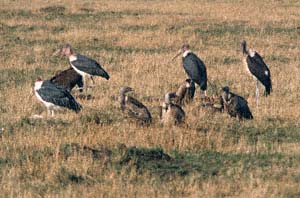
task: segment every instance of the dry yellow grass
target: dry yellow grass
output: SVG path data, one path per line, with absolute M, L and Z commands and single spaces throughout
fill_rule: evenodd
M 300 160 L 300 112 L 299 101 L 300 79 L 299 75 L 300 33 L 300 3 L 294 0 L 268 1 L 227 1 L 190 0 L 184 1 L 78 1 L 2 0 L 0 4 L 0 31 L 1 35 L 0 48 L 0 126 L 3 130 L 0 135 L 0 190 L 4 197 L 176 197 L 221 197 L 225 196 L 238 197 L 276 197 L 299 196 L 298 184 L 300 176 L 299 158 Z M 158 121 L 158 109 L 159 101 L 166 92 L 175 90 L 185 77 L 180 58 L 173 62 L 169 60 L 184 42 L 189 42 L 194 52 L 206 63 L 210 82 L 220 85 L 229 85 L 233 91 L 245 97 L 248 101 L 255 119 L 252 121 L 240 123 L 224 114 L 213 115 L 200 108 L 198 88 L 195 102 L 185 108 L 187 115 L 187 127 L 162 127 Z M 41 113 L 45 115 L 45 108 L 38 103 L 34 96 L 30 95 L 36 77 L 41 76 L 46 79 L 50 77 L 58 70 L 68 68 L 67 59 L 51 56 L 52 52 L 66 42 L 71 43 L 76 52 L 96 58 L 111 76 L 109 82 L 97 77 L 95 89 L 90 90 L 95 100 L 78 100 L 84 108 L 80 114 L 66 111 L 44 121 L 31 122 L 28 118 L 32 115 Z M 94 161 L 92 157 L 78 153 L 66 159 L 61 156 L 61 146 L 72 143 L 94 147 L 100 145 L 114 151 L 121 143 L 129 147 L 160 148 L 175 158 L 174 152 L 199 154 L 206 151 L 219 154 L 225 165 L 230 156 L 241 155 L 232 169 L 229 164 L 225 171 L 204 177 L 205 169 L 192 171 L 186 175 L 174 174 L 164 179 L 147 170 L 141 174 L 134 169 L 116 168 L 103 160 Z M 255 107 L 255 82 L 247 73 L 242 62 L 240 43 L 241 39 L 246 39 L 249 46 L 255 49 L 263 56 L 271 71 L 274 90 L 269 98 L 262 97 L 259 107 Z M 150 127 L 146 128 L 130 123 L 123 119 L 116 98 L 119 88 L 124 85 L 135 88 L 134 96 L 148 106 L 154 117 L 154 122 Z M 271 161 L 269 165 L 253 164 L 245 159 L 260 159 L 264 160 L 264 156 Z M 84 178 L 70 181 L 64 174 L 69 171 L 74 175 L 80 175 Z M 96 124 L 91 117 L 99 112 L 102 124 Z M 217 161 L 207 166 L 217 166 Z M 211 85 L 208 92 L 212 94 Z M 260 87 L 261 96 L 264 90 Z

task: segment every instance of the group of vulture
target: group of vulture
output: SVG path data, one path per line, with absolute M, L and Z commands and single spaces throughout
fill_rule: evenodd
M 243 97 L 231 92 L 228 86 L 222 87 L 218 96 L 214 96 L 208 97 L 206 92 L 208 83 L 206 67 L 202 60 L 190 50 L 189 44 L 184 44 L 173 58 L 172 61 L 181 54 L 183 67 L 188 77 L 180 86 L 176 92 L 169 92 L 165 94 L 163 101 L 160 106 L 160 117 L 161 123 L 165 125 L 170 124 L 175 125 L 183 123 L 185 119 L 185 112 L 183 109 L 184 106 L 192 102 L 195 94 L 196 84 L 200 89 L 200 94 L 202 105 L 211 107 L 215 110 L 222 112 L 226 112 L 232 117 L 236 117 L 240 120 L 247 119 L 254 119 L 247 102 Z M 48 80 L 37 79 L 35 83 L 34 89 L 36 97 L 46 106 L 49 114 L 54 115 L 54 110 L 64 107 L 78 112 L 83 108 L 71 94 L 71 90 L 77 85 L 81 93 L 85 88 L 85 95 L 87 98 L 88 80 L 90 78 L 94 84 L 93 76 L 99 76 L 109 80 L 110 76 L 101 66 L 98 62 L 88 57 L 73 52 L 71 45 L 66 44 L 53 54 L 67 56 L 71 68 L 57 73 L 55 76 Z M 271 93 L 272 85 L 270 71 L 260 55 L 255 51 L 251 49 L 247 50 L 246 45 L 246 41 L 242 41 L 241 45 L 244 58 L 248 70 L 256 79 L 256 101 L 258 105 L 258 80 L 262 83 L 265 88 L 265 97 Z M 126 116 L 131 118 L 139 123 L 149 125 L 152 121 L 152 117 L 150 112 L 146 106 L 141 102 L 126 93 L 133 91 L 132 87 L 122 86 L 119 91 L 119 95 L 118 100 L 122 111 Z M 218 107 L 213 104 L 219 103 Z

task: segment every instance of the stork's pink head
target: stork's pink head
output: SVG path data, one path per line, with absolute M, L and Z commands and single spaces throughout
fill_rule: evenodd
M 72 49 L 70 44 L 65 44 L 61 49 L 60 54 L 61 52 L 61 55 L 69 57 L 71 54 L 72 56 Z
M 64 45 L 54 52 L 53 55 L 56 56 L 60 54 L 60 55 L 69 57 L 73 53 L 72 48 L 70 44 L 66 44 Z
M 40 82 L 43 81 L 41 77 L 39 76 L 36 80 L 36 82 Z
M 182 46 L 181 50 L 182 52 L 183 53 L 188 50 L 190 50 L 190 45 L 188 43 L 184 43 Z
M 172 59 L 173 60 L 175 60 L 179 55 L 184 53 L 186 51 L 190 50 L 190 45 L 188 43 L 184 43 L 177 53 Z

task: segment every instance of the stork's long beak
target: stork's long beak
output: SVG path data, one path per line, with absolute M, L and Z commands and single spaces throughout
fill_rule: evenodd
M 173 62 L 182 52 L 181 48 L 177 53 L 172 59 Z
M 61 49 L 57 49 L 52 55 L 52 56 L 56 56 L 60 55 L 61 51 Z
M 29 97 L 33 97 L 34 93 L 34 91 L 35 90 L 31 89 L 29 95 Z

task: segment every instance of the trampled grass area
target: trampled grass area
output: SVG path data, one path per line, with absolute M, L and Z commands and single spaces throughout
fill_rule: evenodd
M 0 190 L 4 197 L 96 197 L 225 197 L 298 197 L 300 176 L 300 109 L 299 105 L 300 87 L 299 69 L 300 39 L 300 2 L 291 0 L 273 1 L 155 1 L 59 1 L 15 1 L 5 0 L 0 3 L 0 93 Z M 166 92 L 175 90 L 186 77 L 179 58 L 175 61 L 170 61 L 184 41 L 189 42 L 193 50 L 206 64 L 210 83 L 207 92 L 212 95 L 222 85 L 229 85 L 234 92 L 246 97 L 254 117 L 254 121 L 240 122 L 223 114 L 213 113 L 201 108 L 198 89 L 195 101 L 184 109 L 187 115 L 186 125 L 179 127 L 164 127 L 159 123 L 158 108 L 161 100 Z M 66 58 L 52 56 L 53 52 L 64 43 L 70 43 L 76 51 L 99 61 L 112 78 L 108 81 L 96 77 L 96 86 L 89 92 L 95 97 L 91 100 L 78 100 L 84 108 L 81 113 L 76 114 L 67 110 L 41 120 L 31 120 L 31 116 L 35 114 L 46 116 L 46 110 L 31 93 L 36 77 L 50 78 L 55 72 L 69 67 Z M 256 49 L 264 58 L 270 69 L 273 83 L 273 92 L 269 98 L 261 97 L 260 106 L 255 106 L 255 81 L 247 73 L 243 64 L 240 43 L 242 39 L 247 39 L 249 47 Z M 118 89 L 125 84 L 135 89 L 134 96 L 148 106 L 154 118 L 153 124 L 148 127 L 142 127 L 124 118 L 117 102 Z

